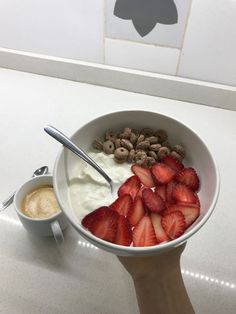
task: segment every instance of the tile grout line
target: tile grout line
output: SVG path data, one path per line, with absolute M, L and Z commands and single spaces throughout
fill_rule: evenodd
M 184 33 L 182 43 L 180 48 L 180 52 L 177 65 L 176 70 L 176 76 L 180 76 L 178 74 L 181 60 L 183 47 L 184 46 L 185 36 L 186 38 L 187 28 L 189 23 L 190 17 L 192 10 L 193 4 L 193 0 L 190 0 L 191 2 L 188 14 L 185 25 Z
M 128 39 L 114 38 L 110 37 L 106 37 L 106 39 L 111 40 L 117 41 L 121 41 L 131 43 L 145 46 L 149 46 L 161 48 L 175 49 L 180 51 L 181 48 L 177 47 L 167 46 L 159 44 L 143 43 L 144 42 L 133 41 Z
M 103 0 L 103 64 L 105 64 L 105 43 L 106 35 L 105 37 L 106 25 L 106 8 L 105 1 L 107 0 Z

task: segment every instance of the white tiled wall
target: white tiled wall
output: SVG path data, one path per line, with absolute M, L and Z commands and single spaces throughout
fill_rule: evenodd
M 106 38 L 105 43 L 105 63 L 111 65 L 116 65 L 122 67 L 126 67 L 148 71 L 160 73 L 164 73 L 172 75 L 176 75 L 177 67 L 179 56 L 180 50 L 178 49 L 166 47 L 161 47 L 152 45 L 142 44 L 136 42 L 113 39 Z
M 19 0 L 0 0 L 0 47 L 39 53 L 75 59 L 103 63 L 103 44 L 104 38 L 103 34 L 104 22 L 104 0 L 98 0 Z
M 221 83 L 236 86 L 236 0 L 193 0 L 193 3 L 190 17 L 181 54 L 180 64 L 178 72 L 178 76 L 192 77 L 197 79 Z
M 22 0 L 0 0 L 0 47 L 33 52 L 55 56 L 107 64 L 141 70 L 174 75 L 236 86 L 236 0 L 173 0 L 178 10 L 178 23 L 171 25 L 157 24 L 150 33 L 143 37 L 138 34 L 133 25 L 131 20 L 118 18 L 113 13 L 116 0 Z M 122 0 L 123 2 L 128 1 L 135 3 L 135 0 Z

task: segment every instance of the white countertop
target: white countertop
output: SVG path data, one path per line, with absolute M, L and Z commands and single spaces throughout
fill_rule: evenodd
M 189 240 L 182 259 L 182 270 L 187 289 L 197 314 L 235 314 L 236 308 L 236 207 L 235 202 L 236 112 L 116 90 L 4 69 L 0 69 L 0 111 L 1 115 L 0 130 L 0 175 L 1 181 L 0 200 L 4 200 L 10 193 L 31 176 L 33 170 L 42 165 L 47 165 L 52 169 L 60 145 L 50 138 L 43 130 L 44 124 L 51 124 L 70 136 L 81 125 L 102 114 L 125 109 L 143 109 L 167 114 L 190 126 L 206 141 L 216 157 L 221 175 L 221 189 L 219 199 L 213 215 L 203 228 Z M 0 313 L 21 314 L 128 314 L 138 313 L 132 282 L 116 257 L 99 249 L 93 248 L 70 226 L 65 233 L 65 242 L 59 249 L 52 238 L 39 238 L 30 236 L 21 225 L 12 206 L 0 214 Z

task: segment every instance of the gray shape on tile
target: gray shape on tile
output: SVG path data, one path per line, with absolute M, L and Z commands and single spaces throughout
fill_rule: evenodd
M 116 0 L 116 2 L 114 8 L 114 15 L 120 18 L 125 19 L 132 19 L 134 13 L 135 3 L 136 5 L 136 0 Z
M 157 45 L 178 48 L 182 48 L 183 38 L 191 3 L 191 0 L 175 0 L 175 3 L 171 0 L 171 2 L 176 8 L 176 17 L 174 14 L 170 15 L 170 10 L 168 11 L 171 18 L 169 19 L 163 14 L 163 10 L 167 10 L 167 5 L 163 3 L 167 3 L 168 0 L 162 1 L 162 6 L 158 10 L 151 10 L 152 14 L 146 27 L 141 29 L 137 25 L 144 21 L 132 22 L 134 14 L 137 18 L 141 19 L 140 14 L 141 13 L 146 16 L 148 11 L 147 0 L 106 0 L 106 30 L 105 36 L 109 38 L 126 40 Z M 137 6 L 137 3 L 141 3 L 145 2 L 146 6 L 142 13 L 140 11 L 140 5 Z M 124 10 L 119 9 L 122 5 L 127 9 Z M 148 0 L 148 3 L 154 2 L 154 0 Z M 160 0 L 155 0 L 156 3 L 160 3 Z M 138 32 L 136 28 L 141 32 L 141 37 Z M 176 20 L 175 24 L 169 24 L 174 21 Z M 143 36 L 149 29 L 149 33 Z M 157 9 L 157 5 L 153 7 Z M 146 24 L 148 20 L 145 18 Z M 154 25 L 155 21 L 158 23 Z M 155 20 L 153 19 L 155 15 Z
M 147 35 L 147 34 L 151 32 L 156 25 L 157 23 L 155 19 L 147 19 L 145 20 L 141 18 L 136 18 L 132 20 L 134 26 L 138 33 L 143 37 Z
M 114 15 L 120 18 L 125 19 L 131 19 L 135 28 L 139 34 L 143 37 L 150 33 L 157 23 L 166 24 L 174 24 L 178 22 L 178 14 L 177 9 L 173 0 L 127 0 L 117 0 L 115 4 L 114 11 Z

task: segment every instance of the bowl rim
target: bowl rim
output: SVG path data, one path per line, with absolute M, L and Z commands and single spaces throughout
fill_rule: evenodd
M 180 121 L 174 118 L 162 113 L 145 110 L 130 110 L 128 109 L 126 110 L 113 111 L 99 116 L 85 123 L 73 133 L 70 137 L 70 139 L 74 137 L 82 128 L 90 124 L 95 122 L 100 119 L 115 114 L 123 113 L 124 112 L 128 113 L 129 112 L 133 114 L 136 112 L 140 113 L 141 112 L 158 115 L 164 118 L 170 119 L 178 123 L 179 123 L 193 133 L 202 143 L 205 147 L 211 157 L 215 171 L 216 177 L 216 186 L 215 191 L 211 205 L 202 219 L 191 229 L 178 238 L 165 243 L 158 244 L 153 246 L 142 247 L 124 246 L 115 244 L 101 239 L 95 236 L 87 230 L 78 224 L 71 220 L 67 213 L 64 209 L 64 205 L 60 197 L 59 190 L 57 184 L 56 171 L 58 166 L 59 160 L 65 149 L 62 146 L 58 153 L 54 164 L 53 173 L 53 184 L 56 196 L 62 211 L 73 227 L 86 239 L 90 239 L 94 243 L 98 243 L 102 248 L 106 247 L 108 251 L 117 251 L 117 254 L 120 250 L 128 255 L 135 255 L 135 253 L 144 254 L 154 253 L 162 250 L 166 250 L 179 245 L 185 242 L 205 224 L 210 217 L 213 212 L 218 199 L 220 188 L 220 176 L 217 164 L 215 159 L 211 151 L 205 142 L 191 127 Z

